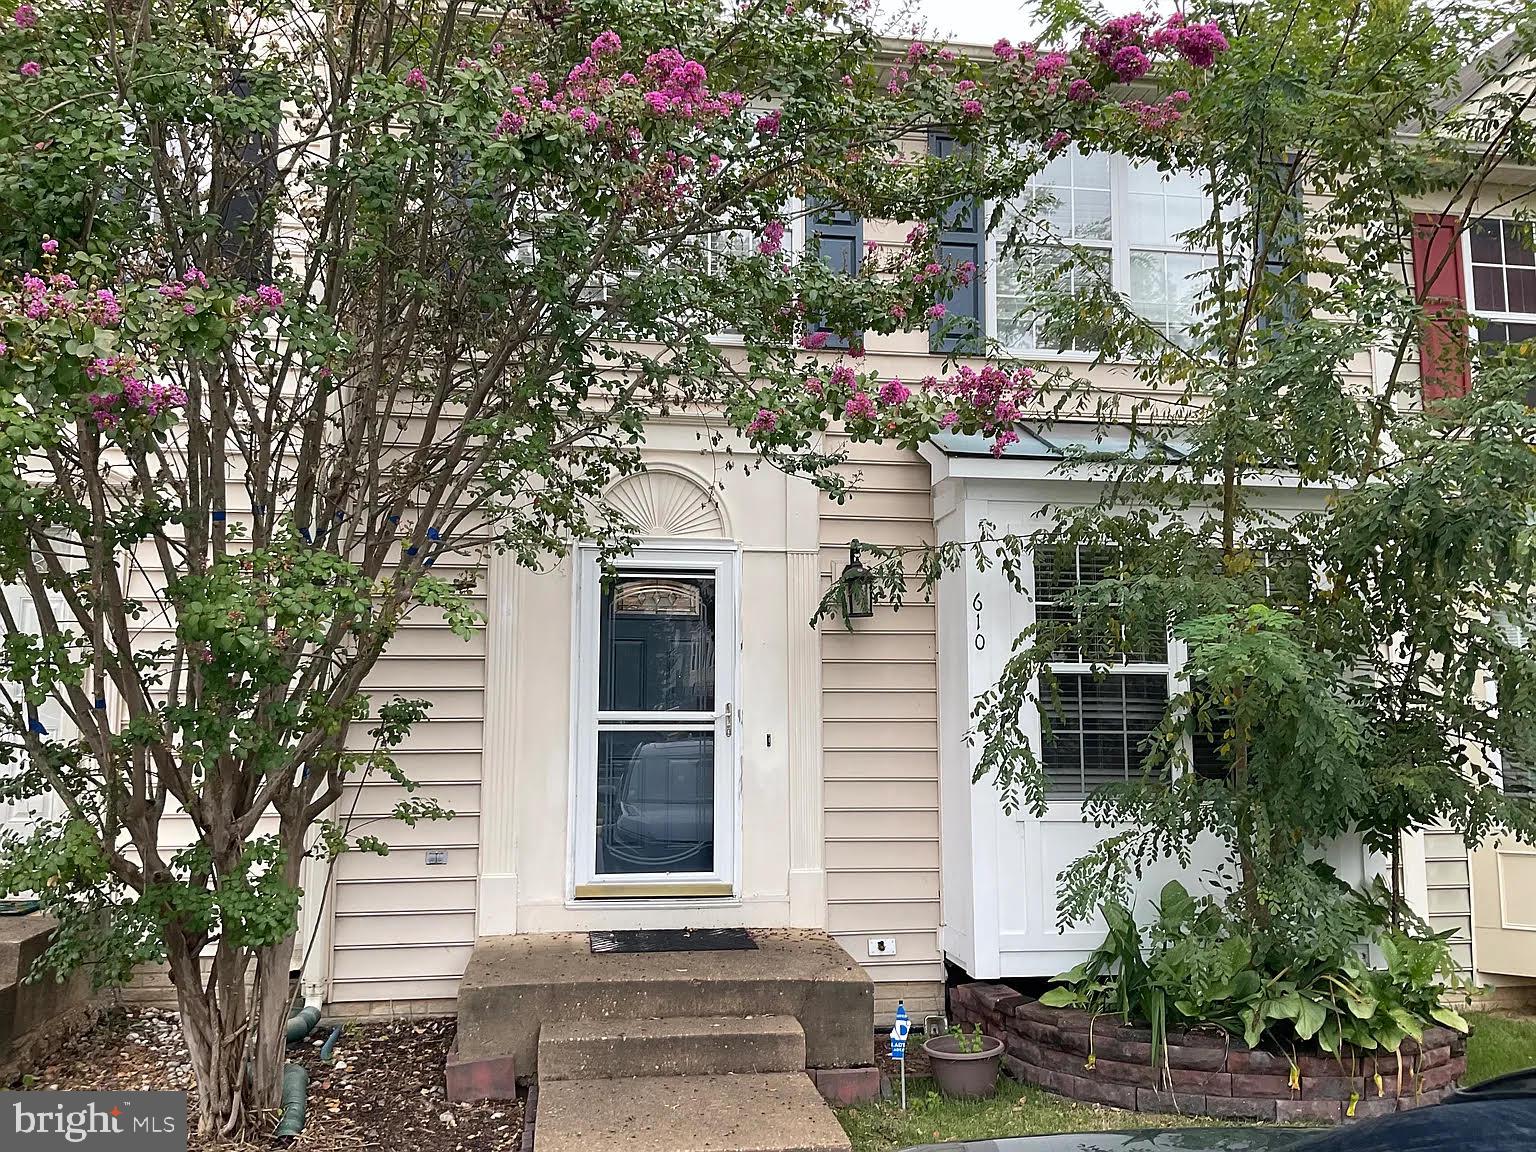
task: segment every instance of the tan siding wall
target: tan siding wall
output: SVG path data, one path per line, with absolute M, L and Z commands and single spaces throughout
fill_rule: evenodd
M 934 607 L 919 596 L 898 612 L 883 606 L 848 632 L 840 618 L 822 623 L 823 741 L 828 929 L 877 981 L 876 1012 L 881 1018 L 891 1015 L 899 998 L 915 1016 L 942 1009 L 944 970 L 936 942 L 940 920 L 936 638 Z M 927 543 L 933 540 L 930 468 L 916 454 L 870 445 L 850 445 L 850 472 L 858 475 L 857 492 L 841 506 L 824 499 L 821 506 L 821 574 L 829 583 L 846 563 L 851 539 L 882 545 Z M 894 959 L 868 959 L 868 937 L 894 937 L 898 945 Z
M 331 1001 L 341 1006 L 364 1002 L 391 1004 L 439 1001 L 454 997 L 476 935 L 476 877 L 478 872 L 486 638 L 481 626 L 465 642 L 432 618 L 412 619 L 390 645 L 367 683 L 377 702 L 398 696 L 432 701 L 427 720 L 415 729 L 397 759 L 403 771 L 420 786 L 417 795 L 432 797 L 456 814 L 450 821 L 427 821 L 410 828 L 385 817 L 406 793 L 386 777 L 349 789 L 339 804 L 342 815 L 355 808 L 359 831 L 381 836 L 392 848 L 386 857 L 351 852 L 338 861 L 335 872 Z M 446 864 L 427 865 L 428 849 L 446 849 Z M 365 726 L 356 730 L 360 743 L 367 741 Z

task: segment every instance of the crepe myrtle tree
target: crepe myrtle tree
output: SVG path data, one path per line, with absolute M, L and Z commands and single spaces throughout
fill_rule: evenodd
M 647 422 L 686 411 L 714 423 L 705 445 L 728 450 L 733 423 L 761 458 L 840 493 L 836 455 L 816 447 L 831 422 L 913 443 L 941 424 L 1007 438 L 1034 385 L 1019 365 L 966 369 L 917 391 L 824 353 L 825 345 L 942 320 L 942 299 L 977 270 L 938 259 L 935 226 L 962 196 L 1006 195 L 1070 139 L 1154 156 L 1223 42 L 1214 27 L 1173 24 L 1163 47 L 1112 58 L 1078 45 L 1059 52 L 1003 43 L 977 58 L 925 42 L 891 48 L 856 5 L 588 0 L 509 7 L 418 2 L 209 5 L 181 0 L 52 0 L 9 9 L 0 37 L 0 578 L 27 596 L 42 627 L 29 632 L 7 599 L 0 706 L 6 801 L 56 796 L 64 814 L 4 843 L 0 887 L 35 892 L 61 921 L 48 960 L 119 980 L 137 961 L 167 961 L 197 1082 L 197 1131 L 229 1139 L 278 1101 L 302 859 L 385 848 L 385 833 L 347 820 L 347 790 L 372 777 L 405 790 L 392 816 L 404 822 L 450 815 L 420 796 L 394 755 L 424 705 L 369 693 L 366 678 L 408 614 L 430 610 L 461 634 L 475 624 L 471 574 L 492 548 L 534 566 L 583 538 L 622 552 L 631 528 L 603 499 L 613 479 L 639 469 Z M 821 204 L 910 224 L 905 241 L 869 253 L 852 276 L 791 245 L 797 217 Z M 911 143 L 938 127 L 961 145 L 949 159 L 914 158 Z
M 1168 140 L 1172 163 L 1202 175 L 1211 210 L 1185 237 L 1206 267 L 1189 281 L 1190 322 L 1176 331 L 1137 311 L 1097 258 L 1027 220 L 998 239 L 1003 251 L 1064 253 L 1035 284 L 1031 306 L 1050 346 L 1097 349 L 1096 365 L 1132 362 L 1143 388 L 1127 396 L 1058 377 L 1034 398 L 1035 410 L 1131 423 L 1141 451 L 1112 456 L 1079 452 L 1067 466 L 1093 464 L 1106 479 L 1097 502 L 1049 508 L 1037 530 L 918 550 L 867 547 L 881 596 L 895 602 L 962 563 L 998 564 L 1025 596 L 1027 553 L 1042 570 L 1087 548 L 1097 571 L 1018 636 L 997 684 L 974 704 L 977 777 L 995 779 L 1007 805 L 1042 813 L 1051 787 L 1041 752 L 1021 735 L 1021 717 L 1038 712 L 1047 756 L 1063 708 L 1052 656 L 1070 648 L 1103 674 L 1171 635 L 1187 654 L 1162 718 L 1139 745 L 1130 779 L 1092 789 L 1083 812 L 1107 837 L 1059 876 L 1063 926 L 1124 901 L 1146 866 L 1173 857 L 1188 865 L 1202 836 L 1223 846 L 1229 863 L 1215 880 L 1230 915 L 1272 949 L 1255 962 L 1271 975 L 1316 962 L 1336 974 L 1367 938 L 1402 917 L 1399 849 L 1405 833 L 1449 826 L 1472 848 L 1488 837 L 1536 832 L 1527 770 L 1536 755 L 1536 667 L 1530 606 L 1536 579 L 1536 357 L 1503 325 L 1480 324 L 1443 287 L 1460 243 L 1438 237 L 1508 235 L 1512 253 L 1532 246 L 1530 191 L 1502 183 L 1500 171 L 1531 164 L 1536 28 L 1530 7 L 1410 3 L 1362 8 L 1305 0 L 1259 0 L 1213 10 L 1231 43 L 1209 80 L 1194 90 Z M 1383 923 L 1318 862 L 1341 836 L 1390 858 L 1391 911 Z M 1091 43 L 1106 58 L 1166 34 L 1134 16 L 1102 28 Z M 1450 201 L 1443 214 L 1415 214 L 1414 207 Z

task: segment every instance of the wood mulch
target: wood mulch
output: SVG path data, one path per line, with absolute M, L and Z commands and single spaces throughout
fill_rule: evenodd
M 520 1144 L 524 1108 L 520 1100 L 454 1104 L 446 1101 L 445 1058 L 456 1028 L 452 1017 L 359 1021 L 345 1026 L 330 1064 L 320 1061 L 319 1051 L 330 1030 L 322 1026 L 303 1044 L 289 1047 L 289 1059 L 305 1065 L 311 1076 L 306 1126 L 300 1137 L 287 1146 L 300 1152 L 353 1152 L 516 1152 Z M 93 1029 L 73 1039 L 18 1087 L 37 1089 L 194 1091 L 190 1064 L 175 1013 L 159 1009 L 125 1008 L 108 1011 Z M 273 1148 L 277 1143 L 264 1135 L 250 1136 L 244 1148 Z M 192 1149 L 211 1147 L 193 1138 Z

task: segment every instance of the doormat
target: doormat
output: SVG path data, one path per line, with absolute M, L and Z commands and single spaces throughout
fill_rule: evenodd
M 714 928 L 708 929 L 606 931 L 589 933 L 591 952 L 627 954 L 712 951 L 756 950 L 757 946 L 745 928 Z

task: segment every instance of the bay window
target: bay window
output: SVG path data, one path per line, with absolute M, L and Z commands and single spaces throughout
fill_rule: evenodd
M 1068 598 L 1074 589 L 1100 581 L 1109 575 L 1112 555 L 1105 550 L 1079 546 L 1074 550 L 1038 550 L 1034 556 L 1036 618 L 1041 625 L 1056 625 L 1062 630 L 1048 662 L 1056 690 L 1044 698 L 1047 728 L 1042 744 L 1042 765 L 1053 796 L 1083 796 L 1106 784 L 1140 777 L 1146 739 L 1159 727 L 1169 703 L 1171 667 L 1167 634 L 1148 636 L 1128 645 L 1121 636 L 1095 635 L 1085 628 Z
M 994 259 L 994 334 L 1010 352 L 1095 351 L 1084 337 L 1053 331 L 1037 309 L 1042 293 L 1079 294 L 1090 280 L 1118 291 L 1147 323 L 1175 343 L 1187 344 L 1197 298 L 1215 261 L 1212 253 L 1192 248 L 1183 236 L 1209 219 L 1212 205 L 1200 174 L 1184 171 L 1165 173 L 1119 156 L 1068 151 L 1052 159 L 1030 182 L 1027 192 L 1004 208 L 1006 243 Z

